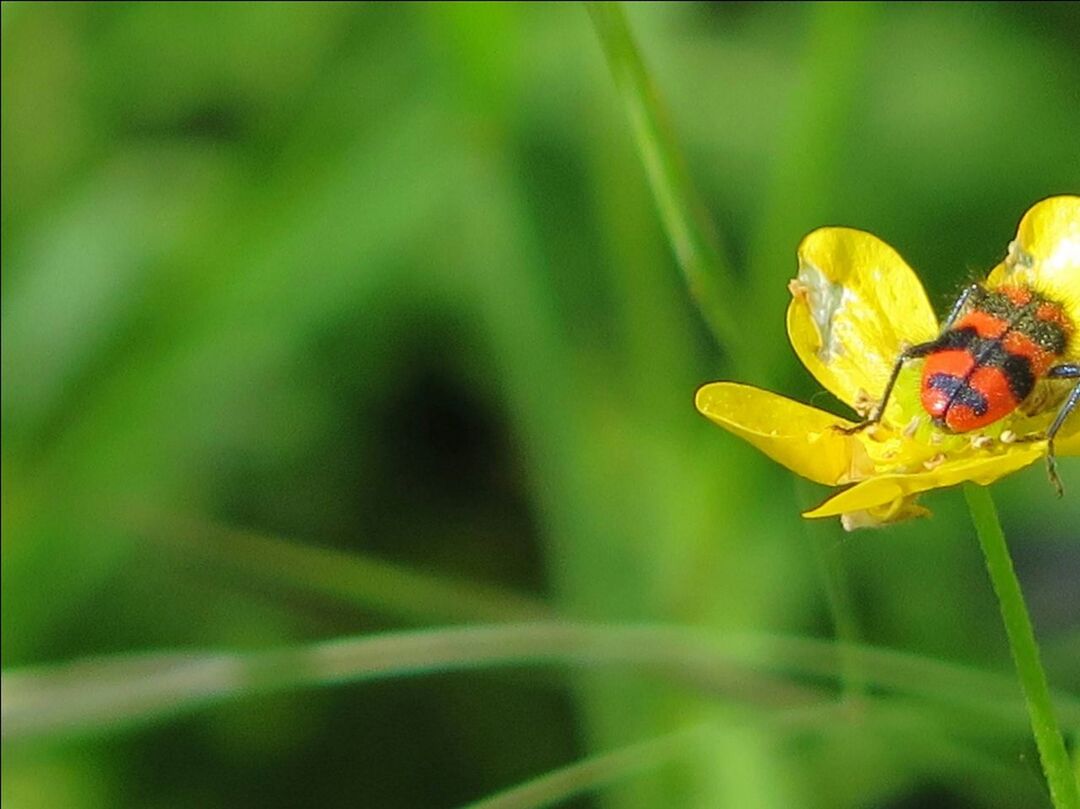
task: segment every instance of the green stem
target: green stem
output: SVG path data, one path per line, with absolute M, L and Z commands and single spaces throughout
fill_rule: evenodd
M 843 674 L 842 682 L 845 697 L 854 698 L 864 696 L 866 689 L 865 677 L 857 657 L 852 651 L 861 638 L 850 593 L 847 574 L 842 559 L 828 549 L 822 531 L 813 530 L 812 545 L 819 565 L 821 582 L 824 588 L 837 639 L 839 640 Z
M 147 546 L 199 557 L 215 565 L 252 577 L 271 581 L 307 593 L 331 598 L 396 618 L 427 623 L 433 620 L 470 622 L 539 620 L 550 616 L 552 611 L 543 604 L 511 592 L 420 571 L 352 551 L 348 553 L 230 528 L 204 520 L 148 514 L 131 520 L 132 527 L 147 539 Z
M 969 482 L 965 487 L 965 494 L 986 563 L 999 604 L 1014 661 L 1025 698 L 1032 729 L 1055 809 L 1080 809 L 1080 793 L 1054 712 L 1047 681 L 1041 662 L 1031 623 L 996 510 L 988 489 Z
M 570 798 L 596 790 L 642 771 L 654 768 L 667 763 L 676 756 L 692 750 L 710 730 L 709 726 L 704 725 L 662 736 L 592 757 L 558 769 L 469 805 L 466 809 L 532 809 L 564 802 Z
M 865 672 L 856 652 L 861 636 L 857 614 L 842 553 L 844 547 L 837 543 L 835 529 L 824 522 L 803 520 L 801 527 L 813 552 L 818 567 L 820 580 L 833 625 L 843 669 L 842 683 L 844 696 L 849 699 L 865 696 L 867 687 Z M 796 498 L 802 510 L 812 507 L 818 500 L 818 492 L 811 492 L 812 484 L 799 478 L 793 478 Z
M 627 109 L 634 138 L 665 230 L 692 297 L 716 339 L 734 357 L 742 356 L 737 350 L 744 339 L 733 309 L 736 300 L 734 278 L 722 256 L 717 239 L 694 188 L 658 93 L 643 63 L 620 4 L 615 2 L 587 2 L 586 5 L 617 87 Z

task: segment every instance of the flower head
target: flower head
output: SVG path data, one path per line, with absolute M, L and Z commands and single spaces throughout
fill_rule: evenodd
M 695 402 L 699 412 L 798 474 L 821 484 L 849 487 L 803 515 L 809 518 L 840 516 L 846 529 L 879 525 L 930 513 L 916 502 L 919 493 L 968 481 L 986 485 L 1043 457 L 1047 450 L 1046 432 L 1075 381 L 1042 379 L 1018 409 L 980 430 L 954 434 L 938 426 L 919 402 L 920 360 L 904 365 L 878 424 L 848 434 L 856 423 L 752 386 L 729 382 L 707 383 L 697 391 Z M 800 360 L 825 388 L 864 418 L 877 406 L 896 361 L 905 347 L 933 340 L 941 330 L 920 282 L 896 251 L 868 232 L 832 227 L 812 231 L 798 247 L 798 276 L 788 285 L 793 297 L 787 312 L 787 333 Z M 1062 196 L 1040 201 L 1026 213 L 1004 259 L 984 282 L 991 289 L 1004 284 L 1028 287 L 1058 303 L 1074 328 L 1063 358 L 1074 363 L 1080 356 L 1080 197 Z M 1080 414 L 1073 413 L 1058 432 L 1055 445 L 1057 455 L 1080 455 Z

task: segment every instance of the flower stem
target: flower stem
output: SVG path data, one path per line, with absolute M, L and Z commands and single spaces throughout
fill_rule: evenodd
M 964 491 L 1000 608 L 1014 661 L 1027 706 L 1032 728 L 1054 809 L 1080 809 L 1080 793 L 1054 712 L 1046 677 L 1039 658 L 1039 653 L 1032 626 L 993 501 L 987 488 L 968 482 Z

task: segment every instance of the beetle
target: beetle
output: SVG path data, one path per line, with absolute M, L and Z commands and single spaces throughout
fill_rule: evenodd
M 866 420 L 842 432 L 856 432 L 880 422 L 902 368 L 912 359 L 924 359 L 919 393 L 923 408 L 938 427 L 952 433 L 965 433 L 987 426 L 1009 415 L 1029 399 L 1037 382 L 1043 379 L 1077 380 L 1046 431 L 1048 476 L 1060 497 L 1064 491 L 1057 473 L 1053 439 L 1080 401 L 1080 363 L 1066 361 L 1077 327 L 1062 304 L 1024 284 L 1006 283 L 997 285 L 975 284 L 968 286 L 956 301 L 937 339 L 909 346 L 898 355 L 878 406 Z

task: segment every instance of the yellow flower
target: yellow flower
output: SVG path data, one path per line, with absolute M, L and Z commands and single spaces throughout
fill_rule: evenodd
M 1019 409 L 982 430 L 957 435 L 938 428 L 920 404 L 920 360 L 906 362 L 879 423 L 859 432 L 843 433 L 856 423 L 749 385 L 727 382 L 707 383 L 696 392 L 695 406 L 706 417 L 750 443 L 797 474 L 828 486 L 852 485 L 803 515 L 811 519 L 839 515 L 846 529 L 874 526 L 930 513 L 916 502 L 919 493 L 968 481 L 986 485 L 1046 455 L 1046 431 L 1075 380 L 1041 380 Z M 798 357 L 823 386 L 865 418 L 876 407 L 897 358 L 905 346 L 933 340 L 941 331 L 920 282 L 895 250 L 871 234 L 847 228 L 822 228 L 808 235 L 798 248 L 798 276 L 788 285 L 793 297 L 787 312 L 787 332 Z M 1080 197 L 1062 196 L 1040 201 L 1026 213 L 1003 261 L 987 276 L 986 286 L 1027 285 L 1060 304 L 1076 327 L 1062 361 L 1076 362 L 1080 355 Z M 1080 454 L 1080 412 L 1073 412 L 1058 433 L 1054 446 L 1059 456 Z

